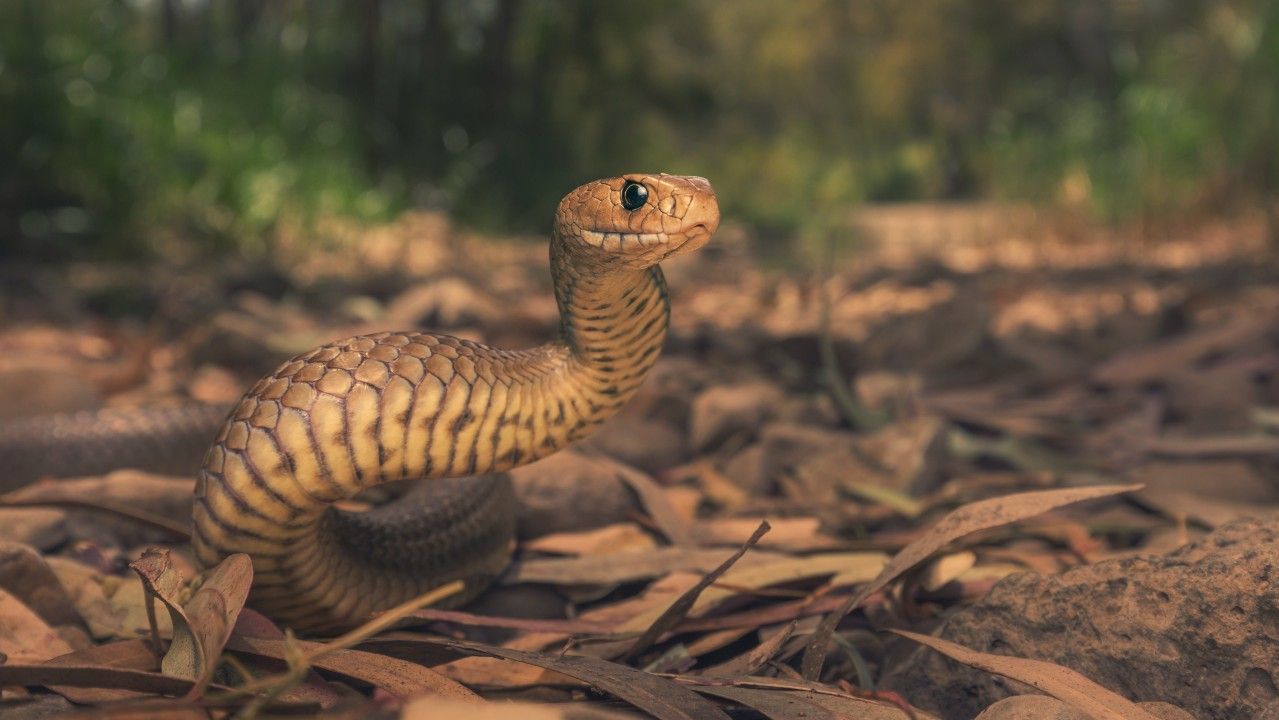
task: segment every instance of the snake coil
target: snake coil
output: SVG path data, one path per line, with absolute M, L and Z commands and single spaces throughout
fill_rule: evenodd
M 434 333 L 400 332 L 358 336 L 323 346 L 292 359 L 256 384 L 232 411 L 207 455 L 197 481 L 192 541 L 199 564 L 208 569 L 233 552 L 247 552 L 254 560 L 255 580 L 250 602 L 285 625 L 314 632 L 345 628 L 449 581 L 464 580 L 466 590 L 448 601 L 459 605 L 483 590 L 508 562 L 514 523 L 512 488 L 500 472 L 545 456 L 592 432 L 634 394 L 659 354 L 668 326 L 669 302 L 659 261 L 702 247 L 719 225 L 718 201 L 708 181 L 697 177 L 639 174 L 592 182 L 573 190 L 559 203 L 550 248 L 550 266 L 561 322 L 559 340 L 533 349 L 513 352 Z M 433 480 L 395 502 L 364 513 L 341 511 L 332 505 L 380 483 L 415 479 Z

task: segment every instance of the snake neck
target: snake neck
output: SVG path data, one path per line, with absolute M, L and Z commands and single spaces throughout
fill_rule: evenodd
M 568 352 L 559 381 L 564 396 L 581 395 L 586 402 L 586 410 L 569 434 L 571 440 L 583 437 L 610 416 L 634 394 L 659 356 L 669 324 L 669 301 L 664 277 L 659 265 L 640 270 L 593 263 L 565 249 L 565 243 L 558 238 L 551 244 L 551 270 L 560 316 L 560 343 Z

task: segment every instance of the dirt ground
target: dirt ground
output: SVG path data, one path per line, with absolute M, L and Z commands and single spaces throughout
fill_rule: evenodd
M 24 486 L 0 479 L 0 713 L 18 719 L 74 710 L 151 717 L 278 715 L 527 718 L 752 718 L 1279 717 L 1276 641 L 1279 491 L 1279 254 L 1267 251 L 1262 224 L 1238 221 L 1178 230 L 1155 240 L 1049 220 L 1023 208 L 922 206 L 874 209 L 855 217 L 855 241 L 806 271 L 772 260 L 745 228 L 726 225 L 705 250 L 665 267 L 672 296 L 672 336 L 651 378 L 621 414 L 577 447 L 512 473 L 521 505 L 515 562 L 495 587 L 464 611 L 414 610 L 397 629 L 373 628 L 339 647 L 290 637 L 243 605 L 247 569 L 233 564 L 195 590 L 187 535 L 192 477 L 126 471 Z M 472 236 L 435 214 L 409 214 L 390 227 L 329 233 L 347 239 L 331 248 L 283 248 L 278 262 L 134 267 L 105 264 L 3 269 L 0 341 L 0 422 L 53 412 L 189 401 L 227 403 L 285 358 L 333 338 L 380 330 L 426 329 L 516 348 L 553 339 L 558 318 L 547 275 L 545 242 Z M 999 700 L 1031 691 L 1057 698 Z

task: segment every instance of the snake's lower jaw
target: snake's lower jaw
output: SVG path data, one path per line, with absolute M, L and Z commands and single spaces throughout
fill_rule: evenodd
M 672 256 L 692 252 L 698 250 L 708 242 L 714 233 L 715 227 L 709 227 L 705 225 L 698 225 L 686 234 L 687 239 L 669 255 Z

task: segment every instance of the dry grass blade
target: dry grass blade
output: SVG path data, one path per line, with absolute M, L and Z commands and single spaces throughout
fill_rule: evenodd
M 758 527 L 748 540 L 736 551 L 716 568 L 706 575 L 694 586 L 677 598 L 635 641 L 622 657 L 623 661 L 633 660 L 650 647 L 664 634 L 683 620 L 700 595 L 731 567 L 769 531 L 770 527 L 765 519 Z
M 582 681 L 619 698 L 661 720 L 728 720 L 728 716 L 714 704 L 686 688 L 666 678 L 623 665 L 592 657 L 576 656 L 557 656 L 446 638 L 427 637 L 409 633 L 391 633 L 378 639 L 379 644 L 391 651 L 404 654 L 409 659 L 419 655 L 418 647 L 433 657 L 441 648 L 469 655 L 480 655 L 524 663 L 551 670 Z
M 1049 662 L 977 652 L 939 638 L 894 629 L 894 633 L 920 643 L 966 665 L 1027 684 L 1066 703 L 1096 720 L 1158 720 L 1157 717 L 1134 703 L 1096 683 L 1075 671 Z
M 903 573 L 950 543 L 974 532 L 997 527 L 1029 518 L 1060 506 L 1141 489 L 1141 484 L 1085 487 L 1020 493 L 970 503 L 954 510 L 894 556 L 875 579 L 864 586 L 841 607 L 825 617 L 811 638 L 803 656 L 802 673 L 806 679 L 816 679 L 819 675 L 834 631 L 840 620 L 860 605 L 865 599 Z

